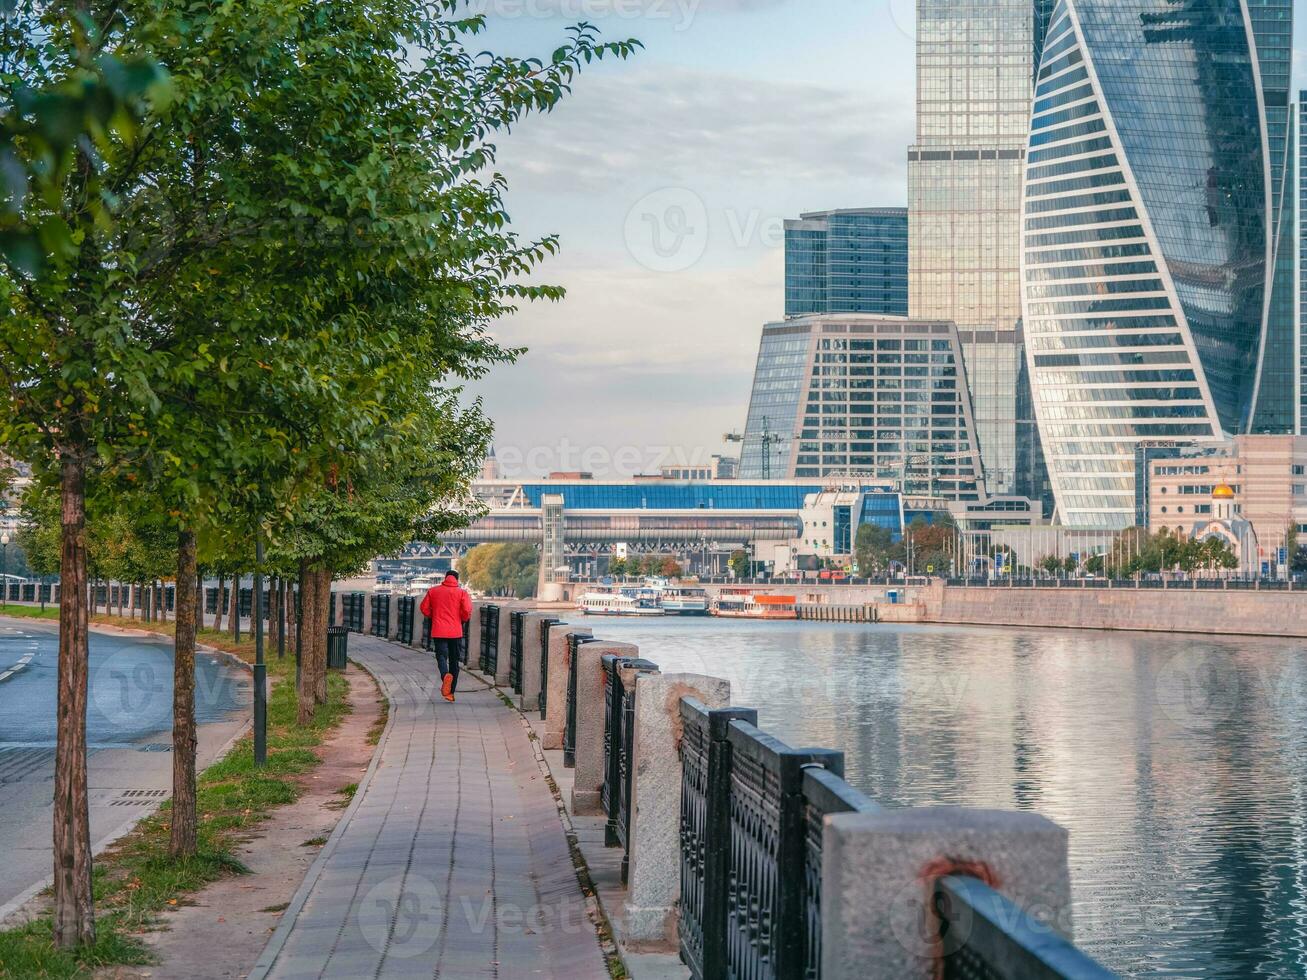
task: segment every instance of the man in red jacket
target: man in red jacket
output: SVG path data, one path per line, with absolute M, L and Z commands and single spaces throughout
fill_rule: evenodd
M 431 632 L 432 644 L 442 678 L 442 695 L 446 701 L 453 702 L 460 666 L 460 649 L 464 634 L 463 627 L 471 618 L 472 606 L 469 593 L 461 587 L 458 573 L 450 570 L 441 585 L 431 588 L 421 602 L 420 612 L 431 619 Z

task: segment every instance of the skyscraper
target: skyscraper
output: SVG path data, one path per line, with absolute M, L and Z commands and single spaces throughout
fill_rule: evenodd
M 870 477 L 900 483 L 906 493 L 969 501 L 980 500 L 980 466 L 958 332 L 953 324 L 856 314 L 798 317 L 764 327 L 741 458 L 741 479 L 778 478 Z
M 906 316 L 908 311 L 908 212 L 902 208 L 874 208 L 813 213 L 785 223 L 785 317 L 827 313 L 863 313 Z
M 1269 152 L 1253 30 L 1242 0 L 1056 0 L 1042 53 L 1027 153 L 1022 266 L 1023 299 L 1033 395 L 1061 519 L 1071 526 L 1129 526 L 1135 522 L 1135 451 L 1142 441 L 1214 441 L 1246 430 L 1252 418 L 1273 259 Z
M 1020 282 L 1021 186 L 1034 68 L 1050 9 L 1049 0 L 917 0 L 917 143 L 909 150 L 909 313 L 914 318 L 950 320 L 957 324 L 965 354 L 987 487 L 991 493 L 1039 496 L 1039 488 L 1031 485 L 1029 462 L 1039 468 L 1040 452 L 1031 450 L 1037 437 L 1032 417 L 1024 414 Z
M 1252 431 L 1262 433 L 1292 433 L 1295 429 L 1300 378 L 1295 357 L 1298 330 L 1297 303 L 1297 264 L 1296 185 L 1294 181 L 1296 151 L 1290 135 L 1290 80 L 1292 56 L 1293 0 L 1248 0 L 1248 7 L 1255 38 L 1268 156 L 1271 216 L 1272 276 L 1266 315 L 1266 342 L 1260 358 L 1260 375 Z

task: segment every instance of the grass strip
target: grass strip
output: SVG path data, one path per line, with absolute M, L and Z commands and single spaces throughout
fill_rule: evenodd
M 153 961 L 149 949 L 138 937 L 155 926 L 160 913 L 218 879 L 247 871 L 235 855 L 237 845 L 251 836 L 275 808 L 295 801 L 302 793 L 301 778 L 321 763 L 314 750 L 349 711 L 348 683 L 342 673 L 328 672 L 328 702 L 318 706 L 311 726 L 298 726 L 293 655 L 280 659 L 273 652 L 266 658 L 272 687 L 268 718 L 268 762 L 264 769 L 254 767 L 252 737 L 247 735 L 223 758 L 204 771 L 197 780 L 198 852 L 194 858 L 176 862 L 169 857 L 170 803 L 166 803 L 95 861 L 94 888 L 97 916 L 97 943 L 71 952 L 54 949 L 49 915 L 14 929 L 0 931 L 0 978 L 86 978 L 97 966 L 146 965 Z M 228 633 L 201 629 L 198 641 L 253 662 L 254 646 L 252 636 L 234 644 Z M 173 623 L 94 616 L 91 622 L 173 635 Z M 6 613 L 57 619 L 58 609 L 11 606 Z

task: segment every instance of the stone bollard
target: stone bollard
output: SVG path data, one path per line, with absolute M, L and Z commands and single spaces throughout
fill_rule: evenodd
M 486 603 L 481 600 L 474 600 L 472 604 L 472 613 L 468 628 L 468 666 L 475 665 L 479 657 L 481 641 L 481 611 Z
M 546 710 L 542 748 L 556 750 L 562 748 L 566 723 L 568 678 L 570 666 L 567 636 L 571 634 L 582 636 L 592 636 L 592 629 L 585 627 L 560 625 L 551 628 L 549 638 L 547 689 L 546 694 Z
M 823 837 L 822 872 L 822 977 L 826 980 L 934 980 L 941 948 L 932 887 L 938 877 L 966 869 L 974 876 L 981 872 L 995 889 L 1053 931 L 1070 938 L 1070 886 L 1067 832 L 1047 819 L 1030 813 L 948 808 L 903 809 L 828 816 Z M 964 925 L 949 932 L 955 942 L 966 940 L 968 929 Z
M 398 637 L 399 621 L 399 603 L 400 595 L 393 593 L 387 599 L 387 633 L 385 638 L 388 640 L 396 640 Z
M 575 776 L 572 794 L 572 812 L 577 815 L 602 814 L 601 798 L 607 758 L 605 743 L 605 693 L 602 657 L 609 654 L 624 658 L 639 658 L 639 648 L 633 644 L 607 641 L 597 641 L 578 646 L 576 705 L 576 755 Z
M 680 758 L 682 697 L 695 697 L 709 709 L 725 708 L 730 702 L 730 684 L 726 680 L 694 674 L 642 674 L 634 679 L 636 687 L 630 841 L 630 868 L 626 898 L 626 939 L 633 949 L 674 947 L 677 941 L 676 912 L 680 900 L 682 763 Z
M 533 612 L 526 615 L 523 628 L 523 652 L 521 676 L 522 693 L 519 698 L 519 709 L 523 711 L 537 711 L 539 707 L 539 698 L 541 674 L 541 627 L 545 621 L 554 617 L 544 613 Z
M 505 603 L 500 605 L 500 611 L 498 641 L 498 650 L 495 673 L 493 679 L 496 686 L 505 687 L 509 685 L 510 663 L 511 629 L 511 614 L 523 606 L 519 603 Z
M 371 635 L 373 626 L 373 606 L 371 594 L 364 594 L 362 603 L 363 609 L 362 625 L 360 631 L 362 635 Z

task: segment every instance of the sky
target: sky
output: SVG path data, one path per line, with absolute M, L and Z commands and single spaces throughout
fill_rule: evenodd
M 496 169 L 508 179 L 506 202 L 514 229 L 526 239 L 558 234 L 562 251 L 541 266 L 535 280 L 567 288 L 561 304 L 532 303 L 492 327 L 500 342 L 527 352 L 470 387 L 496 425 L 495 450 L 505 477 L 583 470 L 604 478 L 651 472 L 670 462 L 706 462 L 714 453 L 737 452 L 722 436 L 743 430 L 761 326 L 783 317 L 783 220 L 807 211 L 906 204 L 906 151 L 914 136 L 914 0 L 468 0 L 467 8 L 486 15 L 489 28 L 474 44 L 503 55 L 548 57 L 573 23 L 588 20 L 608 39 L 636 38 L 646 46 L 630 60 L 588 66 L 555 112 L 528 119 L 499 141 Z M 1295 82 L 1306 82 L 1307 11 L 1299 11 Z

